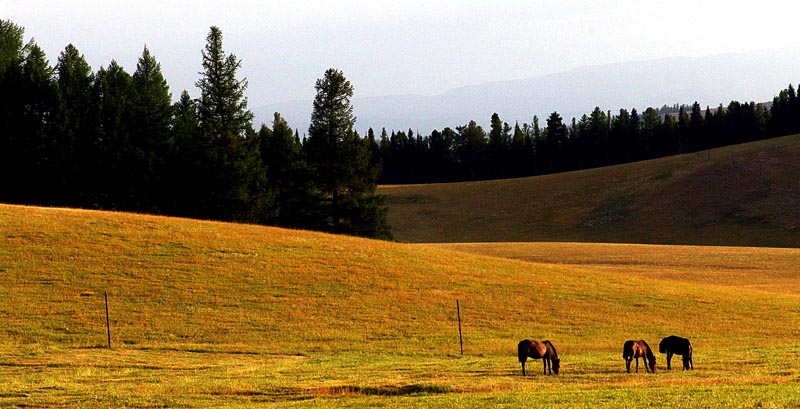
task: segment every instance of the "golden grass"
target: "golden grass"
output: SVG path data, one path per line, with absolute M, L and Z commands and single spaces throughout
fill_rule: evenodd
M 381 186 L 379 192 L 388 196 L 390 222 L 396 238 L 404 242 L 583 242 L 716 245 L 739 246 L 800 247 L 800 134 L 696 153 L 606 168 L 529 178 L 448 184 Z
M 289 406 L 518 406 L 522 405 L 617 406 L 647 403 L 654 394 L 668 402 L 675 395 L 699 405 L 735 397 L 746 404 L 775 401 L 788 406 L 798 400 L 775 393 L 782 388 L 796 391 L 800 373 L 797 339 L 800 317 L 800 297 L 790 290 L 797 282 L 796 250 L 570 244 L 507 244 L 452 246 L 401 244 L 281 229 L 119 213 L 0 205 L 0 394 L 0 405 L 184 407 L 242 406 L 271 402 Z M 654 344 L 672 332 L 694 340 L 696 372 L 626 375 L 619 351 L 625 339 L 642 337 Z M 546 378 L 537 373 L 538 362 L 529 363 L 531 378 L 520 378 L 514 349 L 518 340 L 528 337 L 553 340 L 563 357 L 563 375 Z M 103 292 L 109 293 L 113 349 L 107 350 Z M 461 300 L 465 356 L 459 356 L 455 301 Z

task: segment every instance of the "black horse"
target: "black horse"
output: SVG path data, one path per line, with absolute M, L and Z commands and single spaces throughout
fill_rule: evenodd
M 518 359 L 522 366 L 522 375 L 525 376 L 525 363 L 528 357 L 535 359 L 543 359 L 543 364 L 544 374 L 547 375 L 549 369 L 558 376 L 560 365 L 560 361 L 555 347 L 549 340 L 539 341 L 525 339 L 518 344 Z
M 638 365 L 640 356 L 643 359 L 647 373 L 649 366 L 649 372 L 655 373 L 656 360 L 652 351 L 648 344 L 643 340 L 627 340 L 624 345 L 622 356 L 626 363 L 627 372 L 630 373 L 630 366 L 633 359 L 636 359 L 636 371 L 638 374 Z
M 667 353 L 667 369 L 670 370 L 671 368 L 670 362 L 673 354 L 680 355 L 682 356 L 683 364 L 683 370 L 693 369 L 693 363 L 692 359 L 693 349 L 691 342 L 688 339 L 673 335 L 671 335 L 662 339 L 659 345 L 659 349 L 660 353 Z

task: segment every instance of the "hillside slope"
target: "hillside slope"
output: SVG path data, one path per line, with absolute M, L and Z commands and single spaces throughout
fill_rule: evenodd
M 709 280 L 683 280 L 676 276 L 658 277 L 636 267 L 663 263 L 658 250 L 645 246 L 621 251 L 630 256 L 610 270 L 579 257 L 532 262 L 504 259 L 537 252 L 576 254 L 569 244 L 531 245 L 515 255 L 483 256 L 426 245 L 402 244 L 264 227 L 107 212 L 0 205 L 0 397 L 0 406 L 129 407 L 180 407 L 247 406 L 268 402 L 314 406 L 528 406 L 536 402 L 580 407 L 644 405 L 659 391 L 660 399 L 676 399 L 702 406 L 721 401 L 753 406 L 765 401 L 796 405 L 800 363 L 796 345 L 800 297 L 772 286 L 744 286 L 733 273 L 744 267 L 735 260 L 760 254 L 764 281 L 782 280 L 782 287 L 800 288 L 796 270 L 786 268 L 799 250 L 731 249 L 719 260 L 706 248 L 684 248 L 667 258 L 683 271 L 702 271 Z M 673 332 L 693 338 L 698 371 L 649 377 L 626 375 L 619 354 L 621 343 L 632 336 L 655 340 Z M 515 351 L 516 341 L 529 337 L 554 340 L 563 356 L 562 376 L 542 378 L 538 361 L 530 364 L 533 377 L 521 378 Z M 108 293 L 113 350 L 106 349 L 104 294 Z M 579 251 L 604 260 L 618 260 L 619 250 L 585 249 Z M 460 300 L 465 355 L 459 354 L 456 300 Z M 743 357 L 741 345 L 759 346 Z
M 606 168 L 529 178 L 466 183 L 395 186 L 382 186 L 379 192 L 388 196 L 390 221 L 397 239 L 406 242 L 598 242 L 800 247 L 800 135 L 796 135 L 679 156 Z

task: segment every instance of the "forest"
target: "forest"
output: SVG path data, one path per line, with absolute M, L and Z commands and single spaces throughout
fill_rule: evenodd
M 310 129 L 295 130 L 276 112 L 272 124 L 255 127 L 245 94 L 248 82 L 236 76 L 242 61 L 223 50 L 221 30 L 212 26 L 201 56 L 203 71 L 195 84 L 201 95 L 194 100 L 186 89 L 174 100 L 157 59 L 145 47 L 132 75 L 114 61 L 94 72 L 76 47 L 67 44 L 53 67 L 34 40 L 24 43 L 24 29 L 7 19 L 0 22 L 0 202 L 117 210 L 290 227 L 386 239 L 392 239 L 384 198 L 376 193 L 377 184 L 449 182 L 531 176 L 626 163 L 800 132 L 800 103 L 794 86 L 781 90 L 769 104 L 731 102 L 726 106 L 702 108 L 699 104 L 611 112 L 599 109 L 570 121 L 553 112 L 541 124 L 537 115 L 528 123 L 509 125 L 494 113 L 487 132 L 475 121 L 423 135 L 408 131 L 369 130 L 363 137 L 354 131 L 355 119 L 350 101 L 355 89 L 339 70 L 329 68 L 317 82 Z

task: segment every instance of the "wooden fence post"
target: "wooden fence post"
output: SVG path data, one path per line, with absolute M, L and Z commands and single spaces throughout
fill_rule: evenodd
M 108 296 L 107 291 L 104 291 L 105 305 L 106 316 L 107 332 L 108 348 L 111 349 L 111 341 L 110 322 L 109 315 Z
M 459 301 L 457 298 L 457 306 L 458 326 L 459 331 L 460 351 L 460 352 L 463 357 L 463 342 L 462 331 L 460 313 L 460 308 Z

